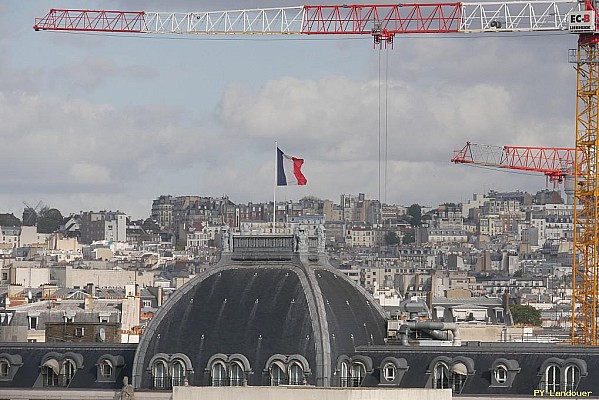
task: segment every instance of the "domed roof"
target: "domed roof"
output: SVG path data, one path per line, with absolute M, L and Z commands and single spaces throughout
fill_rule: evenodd
M 224 253 L 220 262 L 213 268 L 197 276 L 173 294 L 161 308 L 147 328 L 138 347 L 133 373 L 135 387 L 149 387 L 151 383 L 151 367 L 156 355 L 162 355 L 166 358 L 180 355 L 188 361 L 188 368 L 193 370 L 188 383 L 196 386 L 209 384 L 210 360 L 217 356 L 239 355 L 252 370 L 247 379 L 250 385 L 268 385 L 266 374 L 270 360 L 288 357 L 302 359 L 307 369 L 306 381 L 310 385 L 329 386 L 339 355 L 353 355 L 356 345 L 384 344 L 386 321 L 384 310 L 363 289 L 327 263 L 323 254 L 305 248 L 298 252 L 297 237 L 244 237 L 230 253 Z

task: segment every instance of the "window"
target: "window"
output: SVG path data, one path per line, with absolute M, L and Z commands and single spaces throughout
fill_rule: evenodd
M 508 373 L 507 369 L 505 365 L 498 365 L 494 370 L 494 374 L 495 382 L 498 384 L 505 384 L 507 381 Z
M 289 367 L 289 384 L 292 385 L 304 385 L 304 374 L 302 366 L 296 362 L 292 362 Z
M 184 384 L 185 368 L 180 360 L 175 360 L 172 365 L 172 372 L 171 376 L 172 380 L 172 386 L 181 386 Z
M 37 330 L 38 322 L 38 317 L 36 316 L 29 316 L 29 329 L 32 330 Z
M 74 362 L 71 360 L 66 360 L 63 364 L 62 370 L 63 376 L 63 386 L 68 387 L 72 380 L 75 373 L 76 368 Z
M 464 363 L 460 362 L 453 365 L 450 370 L 451 376 L 450 375 L 451 386 L 454 393 L 461 393 L 467 378 L 468 373 L 468 369 Z
M 44 379 L 45 386 L 48 386 L 53 387 L 58 386 L 58 374 L 55 373 L 53 369 L 46 367 L 45 376 L 45 381 Z
M 237 362 L 232 362 L 230 366 L 229 374 L 230 380 L 230 386 L 243 386 L 244 381 L 243 376 L 243 369 L 241 365 Z
M 168 383 L 167 370 L 165 362 L 161 360 L 157 360 L 154 364 L 152 369 L 153 383 L 153 388 L 158 389 L 168 389 L 170 388 Z
M 220 362 L 217 362 L 212 365 L 211 372 L 211 386 L 226 386 L 227 381 L 226 370 L 224 364 Z
M 384 365 L 383 370 L 383 375 L 384 379 L 388 382 L 392 382 L 395 380 L 396 374 L 396 368 L 395 364 L 391 363 L 388 363 Z
M 348 387 L 349 383 L 349 365 L 347 361 L 343 361 L 341 364 L 340 373 L 340 386 L 343 387 Z
M 366 369 L 365 365 L 360 362 L 353 362 L 351 366 L 350 374 L 350 378 L 349 382 L 351 387 L 357 387 L 361 386 L 362 382 L 365 377 L 366 373 Z
M 110 361 L 105 359 L 99 364 L 100 374 L 103 378 L 111 378 L 113 370 L 113 366 L 111 362 Z
M 42 366 L 43 384 L 47 387 L 55 387 L 59 386 L 59 382 L 60 368 L 58 361 L 52 358 L 47 360 L 46 360 Z
M 74 331 L 74 336 L 77 337 L 83 337 L 84 335 L 84 328 L 82 327 L 76 327 Z
M 579 381 L 581 376 L 581 372 L 578 366 L 574 365 L 569 365 L 565 368 L 564 375 L 564 388 L 567 392 L 568 390 L 573 391 L 577 389 Z
M 270 369 L 270 386 L 278 386 L 282 384 L 287 384 L 287 375 L 285 371 L 284 366 L 277 362 L 273 363 Z
M 441 389 L 450 388 L 449 369 L 446 363 L 440 362 L 435 365 L 433 372 L 433 388 L 437 389 Z
M 555 392 L 560 390 L 560 383 L 561 379 L 560 374 L 560 366 L 552 364 L 546 368 L 545 373 L 545 390 Z
M 0 376 L 1 378 L 5 378 L 9 376 L 10 368 L 10 363 L 5 359 L 1 359 L 0 362 Z

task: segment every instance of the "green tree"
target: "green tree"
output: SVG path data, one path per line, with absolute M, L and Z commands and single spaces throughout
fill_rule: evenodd
M 523 276 L 523 272 L 522 270 L 518 270 L 514 272 L 513 276 L 516 277 L 521 277 Z
M 417 204 L 412 204 L 412 205 L 408 207 L 407 213 L 410 217 L 410 222 L 412 226 L 419 226 L 421 225 L 421 221 L 422 215 L 421 206 Z
M 537 326 L 541 326 L 541 312 L 537 309 L 532 306 L 528 305 L 520 305 L 514 304 L 509 306 L 513 318 L 514 324 L 521 324 Z
M 386 246 L 387 245 L 394 245 L 398 244 L 400 240 L 395 231 L 389 231 L 385 234 L 385 238 L 384 238 Z
M 403 237 L 402 244 L 407 244 L 414 243 L 415 241 L 415 233 L 414 229 L 409 229 L 411 230 L 406 230 Z
M 37 220 L 37 231 L 40 233 L 52 233 L 58 230 L 62 222 L 63 218 L 62 214 L 58 209 L 45 207 L 40 210 Z
M 21 226 L 21 222 L 18 218 L 13 215 L 15 214 L 0 214 L 0 226 L 11 226 L 9 227 L 16 226 Z

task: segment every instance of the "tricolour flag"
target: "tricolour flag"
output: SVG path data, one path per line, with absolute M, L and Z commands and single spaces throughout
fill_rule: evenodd
M 285 154 L 277 147 L 277 186 L 298 185 L 307 185 L 307 180 L 301 170 L 304 160 L 299 158 L 289 156 Z

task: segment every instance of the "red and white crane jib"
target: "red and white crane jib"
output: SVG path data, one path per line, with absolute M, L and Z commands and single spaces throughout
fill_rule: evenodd
M 88 31 L 103 32 L 198 34 L 347 34 L 353 35 L 372 34 L 376 39 L 390 41 L 397 34 L 420 33 L 507 32 L 554 31 L 568 30 L 569 13 L 574 13 L 582 21 L 590 18 L 589 5 L 575 0 L 564 0 L 538 1 L 519 1 L 464 3 L 460 2 L 440 3 L 420 3 L 385 5 L 311 5 L 292 7 L 185 13 L 165 12 L 82 10 L 51 9 L 46 16 L 35 20 L 34 30 Z
M 576 149 L 572 148 L 554 148 L 523 146 L 497 146 L 467 142 L 467 143 L 462 149 L 454 151 L 454 156 L 451 161 L 455 163 L 464 164 L 470 164 L 490 167 L 543 173 L 552 182 L 559 183 L 563 181 L 566 176 L 574 174 L 574 165 Z

